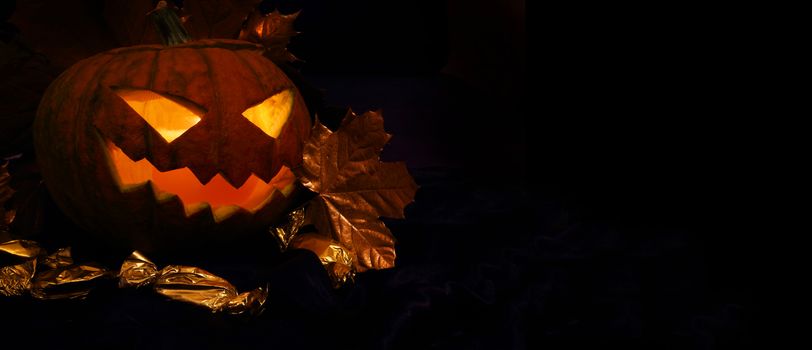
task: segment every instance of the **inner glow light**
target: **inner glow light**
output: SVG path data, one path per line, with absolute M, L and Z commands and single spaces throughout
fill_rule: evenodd
M 276 94 L 265 100 L 259 104 L 250 108 L 243 112 L 243 116 L 246 118 L 268 135 L 274 138 L 278 137 L 291 112 L 294 100 L 294 93 L 292 89 L 287 89 Z
M 287 197 L 294 188 L 295 176 L 289 168 L 283 166 L 277 174 L 267 183 L 253 174 L 238 188 L 233 187 L 220 173 L 205 185 L 201 183 L 188 167 L 162 172 L 157 169 L 145 158 L 138 161 L 133 161 L 119 148 L 112 143 L 108 142 L 109 154 L 117 176 L 120 188 L 125 191 L 144 184 L 148 181 L 152 182 L 156 197 L 161 201 L 177 195 L 183 203 L 188 216 L 209 206 L 215 215 L 215 219 L 219 221 L 229 214 L 235 212 L 237 206 L 253 213 L 262 208 L 277 190 Z
M 113 90 L 135 111 L 168 142 L 172 142 L 201 120 L 200 116 L 206 113 L 199 108 L 186 103 L 181 103 L 170 99 L 148 90 L 118 88 Z

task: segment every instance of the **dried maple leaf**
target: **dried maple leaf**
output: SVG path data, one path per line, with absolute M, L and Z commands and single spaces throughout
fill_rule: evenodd
M 185 0 L 183 3 L 182 16 L 187 18 L 184 24 L 189 33 L 193 39 L 218 38 L 234 38 L 240 31 L 242 24 L 246 17 L 262 0 Z
M 239 39 L 261 44 L 266 48 L 268 56 L 273 59 L 282 61 L 293 62 L 299 59 L 287 50 L 287 46 L 293 36 L 300 33 L 293 29 L 293 24 L 300 12 L 286 15 L 281 13 L 277 10 L 264 15 L 256 10 L 249 15 L 240 33 Z
M 417 186 L 403 163 L 384 163 L 379 160 L 379 154 L 391 136 L 384 131 L 382 115 L 378 112 L 367 112 L 359 116 L 349 111 L 337 131 L 333 132 L 319 122 L 314 126 L 310 140 L 305 144 L 302 167 L 297 169 L 302 184 L 319 195 L 308 206 L 308 222 L 313 223 L 320 233 L 330 235 L 349 249 L 354 255 L 355 268 L 360 272 L 370 269 L 380 269 L 393 267 L 395 258 L 394 237 L 378 217 L 403 218 L 405 206 L 413 201 Z

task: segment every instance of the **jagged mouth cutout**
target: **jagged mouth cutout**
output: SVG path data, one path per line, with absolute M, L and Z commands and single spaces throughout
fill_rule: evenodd
M 269 182 L 264 181 L 252 173 L 244 183 L 236 187 L 230 183 L 219 173 L 206 183 L 202 183 L 188 167 L 184 167 L 161 172 L 146 158 L 136 160 L 132 159 L 112 141 L 103 139 L 105 144 L 112 174 L 122 193 L 131 192 L 147 186 L 151 187 L 157 202 L 165 202 L 177 197 L 183 204 L 187 217 L 207 209 L 211 211 L 216 222 L 221 222 L 242 209 L 254 213 L 263 208 L 277 193 L 288 197 L 294 188 L 295 176 L 288 167 L 283 166 Z M 113 89 L 119 96 L 168 142 L 172 142 L 199 122 L 201 117 L 206 112 L 198 107 L 169 98 L 148 90 L 124 89 Z M 271 137 L 278 137 L 291 112 L 293 101 L 293 94 L 291 90 L 285 90 L 270 97 L 261 103 L 244 111 L 242 115 Z

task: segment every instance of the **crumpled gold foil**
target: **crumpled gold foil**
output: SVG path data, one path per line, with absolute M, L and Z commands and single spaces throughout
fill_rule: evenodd
M 154 285 L 155 291 L 172 299 L 191 303 L 206 307 L 214 311 L 220 311 L 228 302 L 232 298 L 238 295 L 235 287 L 225 280 L 202 269 L 196 267 L 175 265 L 170 265 L 161 270 L 159 276 Z
M 0 243 L 0 256 L 6 255 L 19 258 L 26 259 L 35 258 L 40 254 L 41 250 L 38 244 L 34 241 L 22 240 L 14 240 L 3 243 Z
M 158 277 L 158 270 L 156 265 L 145 257 L 140 252 L 135 251 L 124 261 L 119 273 L 119 288 L 132 287 L 140 287 L 152 285 Z
M 322 264 L 325 268 L 332 282 L 334 289 L 340 287 L 349 282 L 353 281 L 356 273 L 353 262 L 353 258 L 349 251 L 340 243 L 329 238 L 318 234 L 309 233 L 297 236 L 290 242 L 290 248 L 297 249 L 306 249 L 315 253 L 319 258 Z
M 37 256 L 41 250 L 36 242 L 23 240 L 14 240 L 3 243 L 0 243 L 0 261 L 7 261 L 9 264 L 5 266 L 0 266 L 0 295 L 7 296 L 19 296 L 29 291 L 31 287 L 31 280 L 34 276 L 36 271 Z
M 198 267 L 175 265 L 169 265 L 158 271 L 157 266 L 136 250 L 123 263 L 119 273 L 119 287 L 141 287 L 151 285 L 156 292 L 171 299 L 189 303 L 210 309 L 213 312 L 226 312 L 232 314 L 257 314 L 261 312 L 267 299 L 267 287 L 257 289 L 239 294 L 234 286 L 224 279 Z
M 300 229 L 305 224 L 307 220 L 305 207 L 301 207 L 289 212 L 285 223 L 279 226 L 272 226 L 269 230 L 274 236 L 279 244 L 281 252 L 291 248 L 295 248 L 306 249 L 314 252 L 319 258 L 326 270 L 333 284 L 333 288 L 338 288 L 349 282 L 353 281 L 356 271 L 353 262 L 353 255 L 341 243 L 324 236 L 316 234 L 310 234 L 298 235 Z
M 278 241 L 281 251 L 285 251 L 288 247 L 291 241 L 296 235 L 301 227 L 303 226 L 305 219 L 305 210 L 303 206 L 288 213 L 286 222 L 280 226 L 272 226 L 269 230 Z
M 264 304 L 267 302 L 269 285 L 265 287 L 261 287 L 251 291 L 242 293 L 229 300 L 224 309 L 229 313 L 235 315 L 246 313 L 256 315 L 264 311 Z
M 40 264 L 51 269 L 69 266 L 74 264 L 71 252 L 71 247 L 67 247 L 58 249 L 55 253 L 48 255 L 41 259 Z
M 5 260 L 10 258 L 18 260 L 11 265 L 0 267 L 0 294 L 7 296 L 19 296 L 29 291 L 33 297 L 40 299 L 69 299 L 85 297 L 96 284 L 94 281 L 108 275 L 107 270 L 101 266 L 93 265 L 75 265 L 72 257 L 70 248 L 63 248 L 50 255 L 37 257 L 45 253 L 36 242 L 23 240 L 14 240 L 0 244 L 0 256 Z
M 40 299 L 54 300 L 57 299 L 74 299 L 86 297 L 96 285 L 95 281 L 109 275 L 108 270 L 103 267 L 95 265 L 74 265 L 72 266 L 62 267 L 38 273 L 32 283 L 30 292 L 33 297 Z
M 20 296 L 30 290 L 31 286 L 31 280 L 35 273 L 36 259 L 32 259 L 19 264 L 0 267 L 0 295 L 7 296 Z

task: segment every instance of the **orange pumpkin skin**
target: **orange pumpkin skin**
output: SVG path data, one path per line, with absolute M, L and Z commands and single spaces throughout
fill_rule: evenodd
M 293 195 L 276 191 L 256 208 L 230 207 L 227 214 L 218 216 L 204 205 L 192 210 L 169 188 L 159 189 L 154 180 L 125 186 L 115 169 L 111 146 L 128 156 L 127 162 L 147 161 L 155 174 L 186 168 L 200 181 L 194 186 L 225 180 L 236 189 L 252 177 L 269 182 L 301 164 L 303 143 L 309 135 L 311 120 L 303 100 L 293 84 L 279 68 L 262 56 L 261 47 L 247 42 L 232 40 L 202 40 L 175 46 L 148 45 L 116 49 L 78 62 L 53 81 L 42 98 L 33 127 L 35 148 L 43 179 L 52 197 L 66 215 L 87 231 L 147 252 L 178 246 L 206 237 L 232 236 L 266 227 L 289 209 Z M 196 105 L 204 111 L 198 123 L 170 142 L 163 137 L 115 91 L 124 88 L 150 91 L 173 100 Z M 289 115 L 277 137 L 272 137 L 243 116 L 243 111 L 286 89 L 292 91 L 293 100 Z M 291 177 L 286 183 L 287 192 L 297 185 Z

